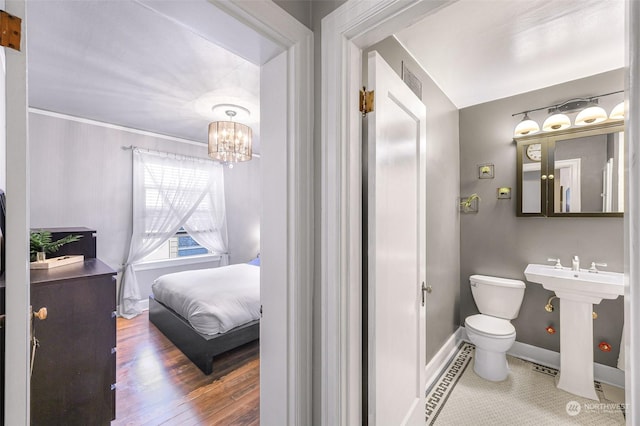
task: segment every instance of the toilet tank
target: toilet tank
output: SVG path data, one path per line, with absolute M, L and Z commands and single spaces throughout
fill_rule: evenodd
M 503 278 L 480 275 L 473 275 L 469 278 L 473 297 L 480 313 L 509 320 L 517 318 L 524 295 L 525 285 L 524 281 Z

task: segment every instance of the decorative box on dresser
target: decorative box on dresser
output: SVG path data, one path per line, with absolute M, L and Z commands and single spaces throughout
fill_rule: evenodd
M 83 238 L 77 242 L 65 245 L 56 255 L 83 254 L 85 259 L 81 262 L 49 269 L 31 270 L 31 303 L 34 313 L 46 306 L 48 316 L 43 320 L 33 319 L 34 333 L 39 343 L 35 353 L 31 385 L 31 425 L 108 425 L 115 417 L 116 339 L 116 296 L 115 271 L 96 258 L 95 231 L 84 228 L 51 228 L 54 241 L 68 234 L 82 234 Z

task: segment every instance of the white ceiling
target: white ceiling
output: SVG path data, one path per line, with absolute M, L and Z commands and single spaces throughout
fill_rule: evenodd
M 404 45 L 457 107 L 461 108 L 534 90 L 624 67 L 624 0 L 460 0 L 396 34 L 397 39 Z
M 224 118 L 222 109 L 215 115 L 208 110 L 216 104 L 238 104 L 251 110 L 251 116 L 239 119 L 254 129 L 256 149 L 259 153 L 259 66 L 282 51 L 278 46 L 226 15 L 206 0 L 117 0 L 83 1 L 54 0 L 29 2 L 28 11 L 28 54 L 29 102 L 31 107 L 205 143 L 208 122 Z M 457 107 L 461 108 L 624 67 L 624 0 L 459 0 L 396 35 Z
M 207 126 L 210 121 L 225 119 L 224 108 L 212 112 L 210 108 L 217 104 L 237 104 L 250 110 L 250 115 L 241 116 L 239 120 L 253 128 L 255 144 L 259 146 L 259 85 L 260 65 L 280 53 L 279 47 L 226 15 L 205 0 L 85 1 L 63 1 L 30 1 L 28 9 L 28 67 L 29 103 L 31 107 L 205 143 L 207 139 Z

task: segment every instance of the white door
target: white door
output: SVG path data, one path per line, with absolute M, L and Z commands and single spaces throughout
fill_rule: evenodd
M 368 60 L 368 89 L 375 92 L 374 112 L 369 113 L 367 127 L 368 173 L 368 285 L 368 425 L 423 425 L 425 420 L 425 311 L 422 288 L 426 278 L 425 153 L 425 106 L 376 52 L 370 52 Z
M 5 288 L 6 319 L 5 326 L 5 393 L 4 398 L 5 404 L 4 425 L 20 425 L 29 424 L 30 405 L 29 390 L 29 339 L 30 335 L 29 306 L 29 285 L 30 273 L 28 261 L 29 245 L 29 152 L 27 124 L 26 46 L 26 0 L 6 1 L 3 9 L 10 14 L 22 18 L 22 29 L 21 52 L 4 47 L 5 75 L 0 77 L 5 79 L 4 102 L 5 125 L 6 143 L 4 143 L 6 164 L 0 164 L 4 169 L 6 180 L 6 228 L 7 232 L 5 246 L 11 249 L 6 251 Z

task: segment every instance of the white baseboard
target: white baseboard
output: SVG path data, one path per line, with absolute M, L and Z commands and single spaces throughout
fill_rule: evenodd
M 462 327 L 459 327 L 449 338 L 445 343 L 433 357 L 426 366 L 425 369 L 427 380 L 427 390 L 431 385 L 431 384 L 437 380 L 440 374 L 457 350 L 459 345 L 463 340 L 461 336 L 463 332 L 466 338 L 466 333 Z
M 546 349 L 523 343 L 516 341 L 512 347 L 508 352 L 509 355 L 528 361 L 532 362 L 556 369 L 559 369 L 560 365 L 560 353 Z
M 508 352 L 509 355 L 528 361 L 557 369 L 560 367 L 560 353 L 546 349 L 523 343 L 516 341 L 512 347 Z M 625 375 L 623 371 L 614 367 L 604 365 L 598 363 L 594 363 L 594 379 L 600 382 L 621 388 L 625 388 Z M 462 325 L 456 333 L 460 332 L 460 340 L 469 342 L 466 331 Z
M 624 389 L 625 387 L 625 372 L 617 368 L 597 363 L 594 363 L 594 374 L 595 380 L 614 386 Z
M 137 307 L 142 311 L 148 311 L 149 309 L 149 300 L 148 298 L 137 302 Z M 117 309 L 118 313 L 120 311 L 119 306 L 120 305 L 117 305 Z
M 149 299 L 147 298 L 138 302 L 138 307 L 143 311 L 148 311 L 149 309 Z

